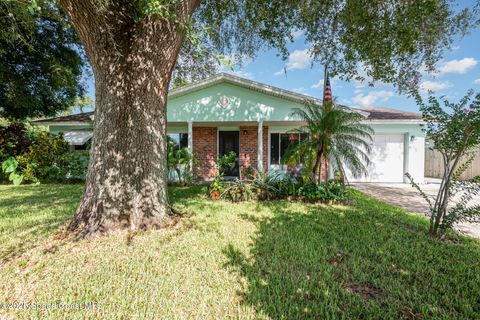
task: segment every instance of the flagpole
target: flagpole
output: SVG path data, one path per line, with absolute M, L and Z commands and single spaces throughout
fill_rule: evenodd
M 326 84 L 328 77 L 328 63 L 326 63 L 324 67 L 324 78 L 323 95 L 323 103 L 322 107 L 325 107 L 325 98 Z

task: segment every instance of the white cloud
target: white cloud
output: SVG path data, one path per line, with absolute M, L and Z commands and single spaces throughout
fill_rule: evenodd
M 473 84 L 480 84 L 480 78 L 475 80 L 474 79 Z
M 439 82 L 426 80 L 421 83 L 419 87 L 420 87 L 420 91 L 424 92 L 428 92 L 430 91 L 435 92 L 447 89 L 453 86 L 452 85 L 451 83 L 447 81 L 443 81 Z
M 244 78 L 251 79 L 251 81 L 254 77 L 253 73 L 241 70 L 234 71 L 230 70 L 226 70 L 225 72 L 230 74 L 238 76 Z
M 323 91 L 324 81 L 324 77 L 317 82 L 317 83 L 312 85 L 311 88 L 318 89 L 322 89 Z M 336 75 L 335 77 L 331 78 L 330 77 L 330 82 L 332 86 L 336 84 L 339 79 Z M 341 86 L 336 86 L 336 88 L 341 88 Z
M 455 52 L 459 50 L 460 48 L 460 46 L 452 46 L 451 48 L 451 52 Z
M 300 70 L 309 67 L 312 61 L 312 57 L 310 56 L 309 49 L 305 49 L 303 50 L 296 50 L 291 53 L 290 54 L 287 62 L 285 66 L 286 71 L 293 70 Z M 285 69 L 282 69 L 277 72 L 273 74 L 277 76 L 285 73 Z
M 352 102 L 361 106 L 369 106 L 373 105 L 376 101 L 387 101 L 390 97 L 394 96 L 394 92 L 392 91 L 381 90 L 379 91 L 372 91 L 365 95 L 362 93 L 357 94 L 356 96 L 352 98 Z
M 383 86 L 388 87 L 392 87 L 392 85 L 381 81 L 373 81 L 373 77 L 369 75 L 368 76 L 369 68 L 362 64 L 359 64 L 357 68 L 357 75 L 362 78 L 364 79 L 362 80 L 358 80 L 354 78 L 353 80 L 355 84 L 355 88 L 359 89 L 364 88 L 371 85 L 371 84 L 376 87 Z
M 439 73 L 442 74 L 455 73 L 459 74 L 463 74 L 469 71 L 475 67 L 478 63 L 478 60 L 474 59 L 475 58 L 467 57 L 469 58 L 464 58 L 460 60 L 456 60 L 456 59 L 448 61 L 445 62 L 440 65 L 439 69 Z
M 310 87 L 317 89 L 322 89 L 324 85 L 324 78 L 321 79 L 315 84 Z
M 297 88 L 293 88 L 292 91 L 299 93 L 300 93 L 304 94 L 306 91 L 307 90 L 303 87 L 299 87 Z

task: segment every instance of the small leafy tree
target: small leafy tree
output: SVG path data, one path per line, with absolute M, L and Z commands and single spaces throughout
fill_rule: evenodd
M 480 145 L 480 93 L 473 97 L 473 91 L 469 91 L 457 104 L 451 103 L 445 99 L 443 101 L 444 109 L 434 96 L 429 97 L 428 103 L 424 103 L 419 94 L 415 95 L 426 122 L 425 130 L 428 138 L 433 142 L 433 148 L 441 153 L 443 160 L 443 174 L 440 188 L 436 197 L 432 198 L 422 191 L 420 187 L 411 177 L 408 173 L 406 175 L 414 186 L 428 203 L 430 207 L 430 234 L 443 236 L 446 230 L 452 227 L 455 222 L 464 221 L 478 221 L 480 217 L 480 205 L 473 205 L 469 206 L 469 202 L 480 194 L 480 184 L 470 181 L 460 181 L 458 177 L 471 165 L 474 156 L 472 151 Z M 451 206 L 452 198 L 455 194 L 459 196 L 459 200 Z M 460 165 L 461 160 L 466 158 L 465 162 Z
M 178 181 L 180 184 L 185 183 L 188 175 L 190 175 L 190 170 L 189 165 L 192 160 L 193 162 L 193 156 L 187 148 L 178 148 L 176 142 L 172 139 L 168 137 L 167 150 L 167 164 L 169 171 L 174 170 L 178 177 Z
M 312 178 L 319 182 L 321 178 L 321 167 L 322 159 L 328 159 L 336 164 L 340 171 L 345 175 L 345 168 L 349 168 L 356 177 L 366 173 L 370 160 L 369 161 L 370 144 L 372 140 L 373 129 L 368 125 L 361 122 L 365 118 L 360 114 L 352 111 L 338 105 L 334 105 L 324 108 L 313 103 L 307 103 L 304 109 L 295 109 L 292 115 L 300 118 L 307 123 L 298 130 L 301 133 L 308 133 L 310 138 L 299 141 L 290 148 L 284 157 L 286 163 L 295 165 L 302 161 L 306 166 L 307 170 L 310 170 Z

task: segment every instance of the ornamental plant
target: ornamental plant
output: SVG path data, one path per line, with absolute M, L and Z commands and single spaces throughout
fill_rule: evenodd
M 460 176 L 471 164 L 474 158 L 474 150 L 480 146 L 480 93 L 475 95 L 471 90 L 457 103 L 452 103 L 442 98 L 443 105 L 433 96 L 429 96 L 428 103 L 424 103 L 418 92 L 414 94 L 422 112 L 426 125 L 424 129 L 428 137 L 433 143 L 433 148 L 442 154 L 443 160 L 443 174 L 439 191 L 435 197 L 428 196 L 407 172 L 406 176 L 414 187 L 418 190 L 429 205 L 430 224 L 429 233 L 436 236 L 444 236 L 446 230 L 451 228 L 454 223 L 462 221 L 475 222 L 480 221 L 480 205 L 472 205 L 471 200 L 480 195 L 480 184 L 473 181 L 460 181 Z M 453 196 L 457 196 L 458 201 L 452 201 Z
M 237 155 L 235 151 L 231 151 L 219 157 L 217 161 L 217 166 L 220 173 L 224 174 L 234 169 L 236 162 Z

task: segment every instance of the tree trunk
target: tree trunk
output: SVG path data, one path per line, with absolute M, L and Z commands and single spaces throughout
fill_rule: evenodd
M 442 181 L 435 203 L 433 213 L 430 219 L 430 227 L 429 231 L 431 235 L 438 235 L 438 232 L 443 220 L 447 213 L 448 206 L 450 199 L 450 190 L 452 181 L 451 181 L 460 160 L 462 152 L 459 152 L 455 157 L 452 164 L 449 156 L 448 158 L 444 153 L 444 173 Z M 445 233 L 445 230 L 441 231 Z
M 321 160 L 323 151 L 323 147 L 321 147 L 317 150 L 316 157 L 312 172 L 314 181 L 317 183 L 320 183 L 321 181 L 321 173 L 320 175 L 321 167 Z
M 105 7 L 100 7 L 95 0 L 60 0 L 62 6 L 71 19 L 84 45 L 95 74 L 96 105 L 94 119 L 94 134 L 86 183 L 80 206 L 68 228 L 83 238 L 115 229 L 126 228 L 133 230 L 162 227 L 168 224 L 170 211 L 168 202 L 167 179 L 166 104 L 169 82 L 183 39 L 178 24 L 164 19 L 156 19 L 148 16 L 138 20 L 138 3 L 134 1 L 116 1 L 106 2 Z M 189 17 L 194 9 L 188 1 L 180 6 L 180 16 Z

